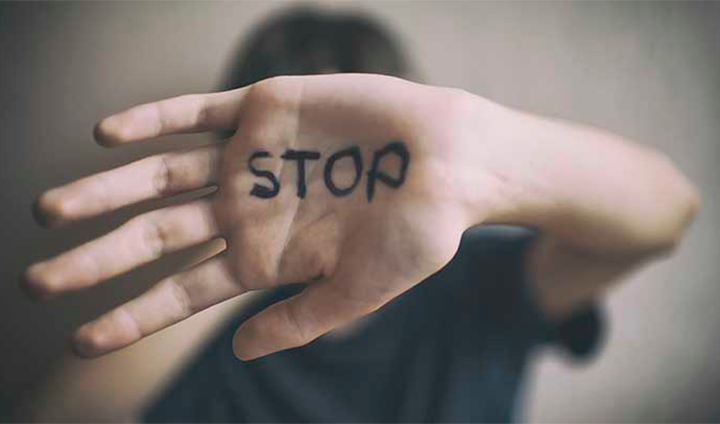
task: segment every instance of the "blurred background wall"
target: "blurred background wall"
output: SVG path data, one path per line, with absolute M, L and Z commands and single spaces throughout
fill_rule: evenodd
M 720 421 L 720 327 L 720 166 L 720 3 L 714 2 L 368 2 L 322 3 L 330 7 L 360 9 L 374 14 L 393 28 L 410 50 L 426 83 L 461 87 L 494 100 L 528 110 L 596 125 L 666 151 L 703 192 L 704 208 L 675 257 L 645 268 L 608 297 L 610 329 L 605 347 L 595 361 L 577 367 L 551 352 L 544 352 L 529 381 L 524 418 L 530 421 Z M 203 137 L 181 136 L 146 145 L 107 151 L 93 144 L 90 133 L 96 119 L 130 105 L 183 93 L 214 91 L 243 34 L 269 13 L 286 5 L 281 2 L 115 2 L 5 3 L 0 4 L 0 238 L 0 411 L 7 411 L 65 365 L 66 338 L 76 326 L 139 293 L 190 256 L 187 252 L 86 291 L 39 304 L 26 300 L 17 287 L 17 277 L 29 262 L 87 240 L 160 202 L 61 230 L 41 230 L 32 220 L 30 210 L 33 198 L 49 187 L 174 146 L 196 145 Z M 109 391 L 83 394 L 85 414 L 74 419 L 113 420 L 125 394 L 112 390 L 142 390 L 144 371 L 161 368 L 188 352 L 163 341 L 172 334 L 200 336 L 207 328 L 198 323 L 217 312 L 209 311 L 206 316 L 178 326 L 133 349 L 154 343 L 162 352 L 131 369 L 120 366 L 99 368 L 95 374 Z M 52 390 L 70 390 L 80 382 L 60 378 Z M 72 362 L 73 369 L 87 369 L 103 363 Z M 116 398 L 116 406 L 92 400 Z

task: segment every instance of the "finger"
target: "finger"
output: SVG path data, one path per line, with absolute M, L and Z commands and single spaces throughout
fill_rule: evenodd
M 232 129 L 236 127 L 243 101 L 248 91 L 248 87 L 217 93 L 184 95 L 156 102 L 139 105 L 108 117 L 100 121 L 95 127 L 94 136 L 99 144 L 110 147 L 138 141 L 145 140 L 168 134 L 193 133 L 215 130 L 223 130 Z
M 348 323 L 377 309 L 384 303 L 351 298 L 334 284 L 329 282 L 320 282 L 308 286 L 303 292 L 288 299 L 275 303 L 243 323 L 234 336 L 233 347 L 236 356 L 243 360 L 250 360 L 283 350 L 304 345 L 336 327 Z
M 132 269 L 140 265 L 159 258 L 165 254 L 206 241 L 218 235 L 218 230 L 215 224 L 209 201 L 199 200 L 188 204 L 161 209 L 138 216 L 110 233 L 51 259 L 32 265 L 26 272 L 23 283 L 24 287 L 31 295 L 42 297 L 66 291 L 84 288 Z
M 239 295 L 246 291 L 231 276 L 225 263 L 225 255 L 221 254 L 188 270 L 162 280 L 142 295 L 118 307 L 95 320 L 80 327 L 75 333 L 73 339 L 74 350 L 81 356 L 88 357 L 98 356 L 129 345 L 149 335 L 187 318 L 209 307 Z
M 216 182 L 222 145 L 210 145 L 186 151 L 162 154 L 145 158 L 121 167 L 84 178 L 61 187 L 51 189 L 39 197 L 35 205 L 36 218 L 45 225 L 52 226 L 90 217 L 115 210 L 125 206 L 146 200 L 163 197 L 187 191 L 201 188 Z

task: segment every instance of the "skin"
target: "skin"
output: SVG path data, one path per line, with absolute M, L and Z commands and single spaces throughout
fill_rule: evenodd
M 129 204 L 213 185 L 218 189 L 201 200 L 157 210 L 137 217 L 105 236 L 29 267 L 21 285 L 37 298 L 85 288 L 174 251 L 211 240 L 224 240 L 223 251 L 190 269 L 163 280 L 145 294 L 80 327 L 72 339 L 77 354 L 92 357 L 120 349 L 211 306 L 248 292 L 300 281 L 309 284 L 301 294 L 266 308 L 237 329 L 232 347 L 239 358 L 249 360 L 301 345 L 365 317 L 449 263 L 466 228 L 488 222 L 535 226 L 542 234 L 527 255 L 527 275 L 549 317 L 561 319 L 597 296 L 628 271 L 675 246 L 699 207 L 698 193 L 664 156 L 612 134 L 513 110 L 461 90 L 423 85 L 385 76 L 346 74 L 276 78 L 224 93 L 185 96 L 135 107 L 104 119 L 96 126 L 95 137 L 101 145 L 116 146 L 148 140 L 167 134 L 238 129 L 226 143 L 154 156 L 47 191 L 37 201 L 37 216 L 51 227 L 105 213 Z M 396 140 L 404 141 L 411 158 L 405 183 L 396 190 L 379 183 L 371 204 L 366 197 L 367 173 L 349 197 L 334 197 L 323 182 L 323 165 L 332 152 L 359 145 L 367 172 L 373 152 Z M 255 183 L 267 183 L 251 173 L 246 160 L 259 149 L 274 154 L 258 163 L 280 177 L 281 193 L 269 200 L 248 195 Z M 307 162 L 307 196 L 302 200 L 296 196 L 297 176 L 295 164 L 278 158 L 287 148 L 320 151 L 321 160 Z M 334 173 L 335 182 L 349 184 L 355 176 L 350 161 L 338 161 Z M 388 158 L 381 168 L 390 175 L 397 171 L 398 162 Z

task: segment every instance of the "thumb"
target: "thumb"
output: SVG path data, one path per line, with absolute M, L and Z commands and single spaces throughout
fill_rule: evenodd
M 346 284 L 340 285 L 331 280 L 321 280 L 310 285 L 302 292 L 288 299 L 275 303 L 249 319 L 240 326 L 233 339 L 233 351 L 240 360 L 250 360 L 283 350 L 304 345 L 333 329 L 377 310 L 384 302 L 373 302 L 355 297 L 351 297 L 347 288 L 359 286 Z

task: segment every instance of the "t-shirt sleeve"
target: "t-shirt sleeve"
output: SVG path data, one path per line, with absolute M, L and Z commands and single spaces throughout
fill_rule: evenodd
M 598 351 L 604 339 L 604 333 L 607 327 L 603 308 L 597 304 L 592 304 L 574 312 L 571 316 L 560 322 L 553 325 L 549 325 L 549 329 L 546 340 L 562 348 L 576 358 L 588 358 Z
M 588 359 L 600 349 L 606 328 L 603 308 L 599 303 L 593 303 L 578 309 L 569 317 L 559 322 L 550 320 L 541 309 L 536 295 L 526 275 L 525 260 L 530 247 L 537 238 L 537 233 L 529 229 L 497 225 L 472 228 L 464 235 L 460 251 L 468 278 L 462 283 L 473 292 L 468 296 L 462 295 L 465 308 L 469 301 L 480 303 L 474 306 L 480 315 L 479 319 L 492 323 L 495 329 L 538 345 L 549 345 L 558 347 L 576 359 Z

